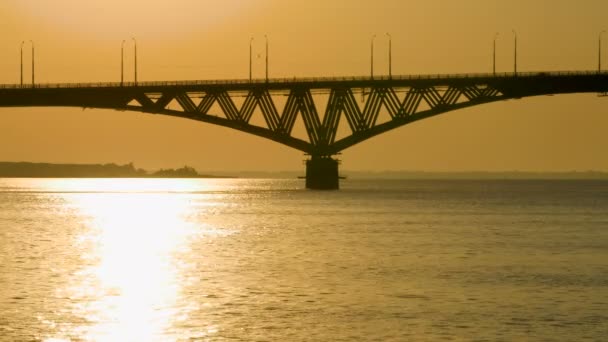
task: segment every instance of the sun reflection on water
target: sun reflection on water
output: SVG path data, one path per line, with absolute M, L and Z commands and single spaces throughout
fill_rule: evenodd
M 181 299 L 189 278 L 188 272 L 192 265 L 188 264 L 189 245 L 200 236 L 200 228 L 187 220 L 193 209 L 188 194 L 160 192 L 136 192 L 148 190 L 143 186 L 139 189 L 130 185 L 128 189 L 129 193 L 122 192 L 74 194 L 69 198 L 86 219 L 83 233 L 77 240 L 77 246 L 81 251 L 82 264 L 87 265 L 73 275 L 69 285 L 59 292 L 73 302 L 70 315 L 74 317 L 74 322 L 59 329 L 62 337 L 94 341 L 140 341 L 173 340 L 177 338 L 172 326 L 187 319 L 189 312 L 197 308 Z M 177 180 L 174 189 L 183 189 L 184 184 Z

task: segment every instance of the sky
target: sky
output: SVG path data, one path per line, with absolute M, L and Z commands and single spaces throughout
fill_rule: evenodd
M 264 76 L 264 34 L 269 38 L 270 77 L 347 76 L 369 74 L 371 36 L 375 34 L 375 69 L 378 74 L 388 73 L 386 32 L 392 34 L 393 74 L 492 72 L 492 42 L 497 32 L 497 72 L 513 71 L 513 29 L 518 35 L 518 71 L 597 70 L 598 60 L 598 36 L 607 26 L 608 1 L 602 0 L 571 1 L 567 0 L 503 1 L 481 0 L 375 0 L 216 0 L 2 0 L 0 15 L 0 84 L 19 83 L 19 50 L 23 40 L 25 66 L 30 64 L 31 39 L 36 48 L 36 81 L 42 83 L 120 81 L 120 44 L 125 40 L 125 80 L 133 79 L 133 38 L 137 39 L 139 81 L 248 78 L 250 37 L 254 37 L 253 77 Z M 340 157 L 343 169 L 369 171 L 400 170 L 447 171 L 608 171 L 608 98 L 592 94 L 574 94 L 496 102 L 449 113 L 401 127 L 346 149 Z M 139 167 L 152 169 L 190 165 L 201 171 L 263 171 L 304 170 L 302 153 L 271 141 L 227 128 L 179 118 L 109 110 L 73 108 L 0 108 L 0 160 L 66 163 L 134 163 Z M 603 38 L 603 64 L 608 70 L 608 33 Z M 30 70 L 26 66 L 24 78 L 30 80 Z

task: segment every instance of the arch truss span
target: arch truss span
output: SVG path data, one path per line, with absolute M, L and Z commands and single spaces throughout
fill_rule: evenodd
M 306 184 L 309 189 L 337 189 L 339 185 L 338 161 L 332 158 L 342 150 L 390 130 L 423 119 L 450 111 L 501 100 L 531 96 L 570 93 L 608 93 L 608 72 L 579 72 L 537 73 L 493 75 L 434 75 L 383 77 L 375 79 L 363 78 L 284 80 L 254 81 L 220 81 L 146 82 L 135 84 L 69 84 L 25 86 L 19 85 L 0 85 L 0 107 L 51 106 L 68 106 L 128 110 L 186 118 L 228 127 L 266 138 L 307 153 L 310 157 L 306 164 Z
M 336 85 L 325 88 L 316 88 L 299 85 L 284 89 L 272 89 L 261 87 L 254 87 L 250 89 L 232 90 L 225 88 L 216 88 L 192 91 L 175 89 L 148 92 L 144 91 L 133 93 L 118 109 L 168 115 L 192 119 L 233 128 L 270 139 L 315 156 L 332 156 L 351 146 L 387 131 L 421 119 L 461 108 L 508 98 L 502 91 L 489 84 L 480 84 L 398 86 L 380 85 L 357 87 Z M 296 121 L 301 122 L 297 128 Z

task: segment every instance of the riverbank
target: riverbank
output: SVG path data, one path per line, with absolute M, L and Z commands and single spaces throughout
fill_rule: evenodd
M 131 163 L 123 165 L 118 165 L 113 163 L 105 164 L 62 164 L 42 163 L 20 162 L 0 162 L 0 178 L 233 178 L 231 177 L 199 174 L 194 168 L 187 166 L 175 169 L 162 169 L 155 171 L 149 171 L 136 167 Z

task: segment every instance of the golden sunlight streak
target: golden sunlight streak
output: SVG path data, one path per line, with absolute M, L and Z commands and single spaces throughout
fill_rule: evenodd
M 71 201 L 86 218 L 86 229 L 78 239 L 77 246 L 82 252 L 82 258 L 88 266 L 74 275 L 69 288 L 63 289 L 61 295 L 70 297 L 74 304 L 71 314 L 82 323 L 60 329 L 62 338 L 73 338 L 100 341 L 150 341 L 162 336 L 168 339 L 178 339 L 171 333 L 173 324 L 188 318 L 189 312 L 197 308 L 182 301 L 182 289 L 187 285 L 190 267 L 182 256 L 189 254 L 189 245 L 200 233 L 192 223 L 186 222 L 191 206 L 187 194 L 155 193 L 89 193 L 72 195 Z M 179 189 L 180 181 L 176 181 Z

